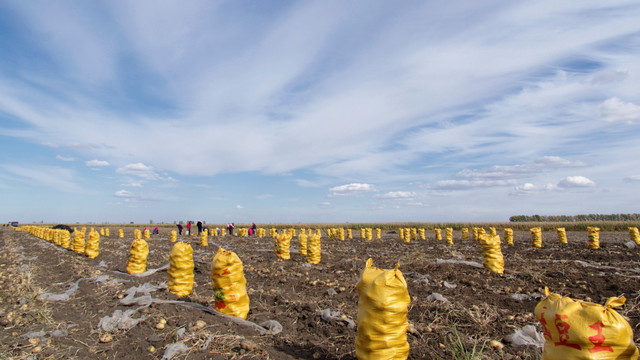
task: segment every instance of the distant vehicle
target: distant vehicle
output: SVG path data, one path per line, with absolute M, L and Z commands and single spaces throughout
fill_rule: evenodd
M 19 226 L 19 222 L 17 221 L 12 221 L 11 223 L 10 221 L 10 226 L 14 227 L 18 227 Z

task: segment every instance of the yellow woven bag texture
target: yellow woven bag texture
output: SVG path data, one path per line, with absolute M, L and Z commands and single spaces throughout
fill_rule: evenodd
M 469 240 L 469 229 L 467 228 L 462 228 L 462 240 Z
M 559 242 L 563 244 L 567 244 L 568 243 L 566 233 L 566 229 L 564 228 L 556 228 Z
M 446 243 L 449 244 L 453 244 L 453 228 L 445 228 L 445 235 Z
M 356 357 L 361 360 L 398 359 L 407 359 L 410 347 L 407 338 L 408 322 L 407 317 L 410 298 L 407 288 L 407 284 L 397 264 L 395 269 L 385 270 L 373 267 L 371 258 L 369 258 L 364 269 L 361 273 L 360 279 L 356 287 L 358 294 L 357 336 L 355 342 Z
M 109 237 L 110 235 L 110 230 L 109 228 L 105 228 L 105 236 Z
M 99 247 L 100 235 L 99 233 L 95 231 L 91 231 L 88 239 L 86 242 L 85 255 L 90 258 L 96 258 L 99 254 Z
M 299 253 L 301 255 L 307 256 L 307 245 L 308 237 L 305 233 L 301 231 L 298 237 L 298 241 Z
M 76 252 L 77 253 L 84 253 L 85 249 L 85 234 L 78 230 L 73 232 L 73 239 L 70 247 L 72 251 Z
M 505 228 L 504 231 L 504 239 L 506 244 L 512 246 L 514 245 L 513 236 L 513 230 L 510 228 Z
M 144 231 L 144 239 L 150 239 L 150 232 L 148 228 L 147 227 Z
M 640 245 L 640 232 L 637 227 L 629 227 L 630 239 L 636 243 L 638 245 Z
M 60 237 L 60 244 L 63 248 L 67 248 L 67 250 L 70 246 L 70 241 L 71 237 L 69 232 L 66 230 L 61 230 Z
M 442 240 L 442 236 L 441 229 L 437 228 L 435 230 L 434 228 L 435 235 L 435 239 L 438 240 Z
M 531 243 L 532 247 L 538 247 L 538 248 L 542 247 L 542 235 L 541 228 L 539 227 L 535 227 L 530 229 L 531 235 Z
M 308 241 L 306 258 L 308 263 L 315 264 L 320 263 L 321 259 L 321 236 L 318 234 L 314 234 L 309 236 Z
M 127 272 L 131 274 L 144 273 L 146 270 L 147 258 L 149 253 L 149 249 L 148 245 L 146 241 L 142 239 L 134 239 L 131 246 L 129 258 L 127 264 Z
M 535 307 L 534 314 L 542 326 L 545 339 L 542 360 L 549 360 L 634 360 L 638 359 L 639 353 L 633 339 L 633 330 L 629 324 L 614 308 L 622 306 L 626 300 L 625 296 L 609 298 L 604 305 L 577 300 L 552 293 L 545 287 L 545 297 Z
M 120 238 L 124 238 L 124 234 L 123 229 L 119 229 L 118 232 L 118 237 Z
M 201 232 L 200 237 L 200 245 L 203 246 L 208 246 L 208 232 L 209 231 L 205 230 Z
M 217 252 L 213 259 L 211 267 L 212 285 L 215 298 L 215 309 L 226 314 L 246 319 L 250 308 L 249 305 L 250 301 L 246 289 L 246 281 L 243 270 L 243 265 L 237 254 L 219 247 Z
M 191 294 L 193 287 L 194 276 L 193 272 L 194 268 L 193 255 L 193 249 L 189 243 L 177 242 L 173 247 L 170 257 L 170 265 L 168 270 L 169 280 L 168 288 L 170 292 L 180 297 L 187 296 Z
M 600 248 L 599 235 L 600 228 L 596 227 L 588 227 L 588 248 L 591 249 L 598 249 Z
M 482 246 L 483 262 L 484 267 L 495 273 L 500 273 L 501 275 L 504 271 L 504 263 L 503 256 L 501 250 L 500 243 L 500 239 L 499 235 L 481 234 L 479 237 L 479 241 Z
M 497 229 L 494 227 L 489 227 L 490 233 L 492 235 L 497 235 Z
M 170 242 L 176 242 L 177 240 L 177 232 L 176 230 L 172 230 L 170 233 Z
M 289 233 L 282 232 L 284 233 L 277 233 L 275 237 L 274 248 L 276 254 L 279 259 L 287 260 L 290 259 L 290 245 L 291 237 Z

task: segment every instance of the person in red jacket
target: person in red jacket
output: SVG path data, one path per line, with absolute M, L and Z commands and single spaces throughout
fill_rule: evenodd
M 186 227 L 187 231 L 186 229 L 186 235 L 191 235 L 191 221 L 188 221 Z

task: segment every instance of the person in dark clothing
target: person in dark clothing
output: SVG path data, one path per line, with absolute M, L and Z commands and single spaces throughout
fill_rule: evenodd
M 255 223 L 256 222 L 253 222 L 251 227 L 253 235 L 254 234 L 256 234 L 257 227 Z
M 158 226 L 156 226 L 153 231 L 152 234 L 159 234 L 159 230 Z
M 181 224 L 177 224 L 178 230 L 178 232 L 181 236 L 182 235 L 183 227 Z
M 198 231 L 198 235 L 200 235 L 201 234 L 203 225 L 201 221 L 199 220 L 198 219 L 196 226 L 197 224 Z

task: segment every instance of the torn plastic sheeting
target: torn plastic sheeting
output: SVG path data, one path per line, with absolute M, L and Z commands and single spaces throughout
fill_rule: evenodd
M 129 310 L 123 311 L 118 309 L 114 311 L 113 316 L 106 316 L 101 319 L 98 325 L 102 330 L 110 333 L 119 330 L 127 330 L 132 328 L 140 322 L 145 320 L 146 316 L 142 316 L 136 320 L 130 317 L 138 311 L 136 310 Z
M 43 340 L 47 338 L 47 334 L 49 337 L 65 337 L 69 334 L 65 331 L 57 329 L 52 332 L 48 333 L 44 331 L 42 331 L 30 332 L 22 335 L 23 338 L 31 339 L 32 338 L 39 338 Z
M 527 346 L 531 345 L 540 348 L 544 347 L 545 339 L 543 334 L 537 331 L 535 325 L 526 325 L 522 329 L 514 331 L 516 332 L 510 336 L 512 341 L 516 345 L 521 345 Z
M 161 360 L 170 360 L 174 357 L 181 354 L 185 353 L 189 351 L 189 349 L 185 344 L 178 342 L 179 343 L 175 343 L 168 345 L 165 351 Z
M 455 284 L 453 284 L 446 281 L 444 281 L 444 286 L 448 288 L 455 288 L 458 286 Z
M 336 310 L 331 310 L 328 308 L 322 311 L 320 315 L 323 320 L 327 322 L 342 322 L 346 323 L 349 329 L 355 329 L 356 325 L 354 321 L 345 317 L 343 318 L 341 315 L 340 311 Z
M 459 260 L 443 259 L 436 259 L 435 265 L 436 264 L 462 264 L 479 268 L 485 268 L 482 264 L 472 261 Z
M 630 268 L 623 268 L 611 266 L 593 264 L 582 260 L 567 260 L 545 259 L 539 259 L 535 262 L 541 262 L 562 263 L 573 262 L 577 264 L 581 265 L 585 267 L 589 267 L 604 270 L 610 270 L 627 271 L 631 272 L 640 273 L 640 269 Z
M 250 327 L 256 331 L 261 335 L 275 335 L 281 332 L 283 328 L 281 324 L 274 320 L 269 320 L 259 324 L 254 323 L 237 317 L 224 314 L 210 307 L 196 303 L 174 300 L 166 300 L 154 298 L 149 293 L 160 289 L 167 288 L 167 284 L 163 283 L 157 286 L 147 283 L 145 283 L 137 287 L 131 287 L 125 292 L 126 296 L 120 300 L 120 304 L 125 305 L 139 305 L 145 307 L 149 307 L 152 303 L 165 304 L 174 304 L 189 308 L 206 312 L 223 318 L 231 321 L 239 325 Z M 145 295 L 138 297 L 133 297 L 139 292 Z
M 436 292 L 433 293 L 427 297 L 427 300 L 432 301 L 441 301 L 445 302 L 450 303 L 450 301 L 442 295 Z
M 40 300 L 59 301 L 65 301 L 69 300 L 70 295 L 74 293 L 74 292 L 78 290 L 78 286 L 79 282 L 83 279 L 78 279 L 75 283 L 71 284 L 68 290 L 61 294 L 45 293 L 42 294 L 38 296 L 39 301 Z
M 518 293 L 513 293 L 515 294 L 511 294 L 511 298 L 520 301 L 531 300 L 534 298 L 531 296 L 526 294 Z

